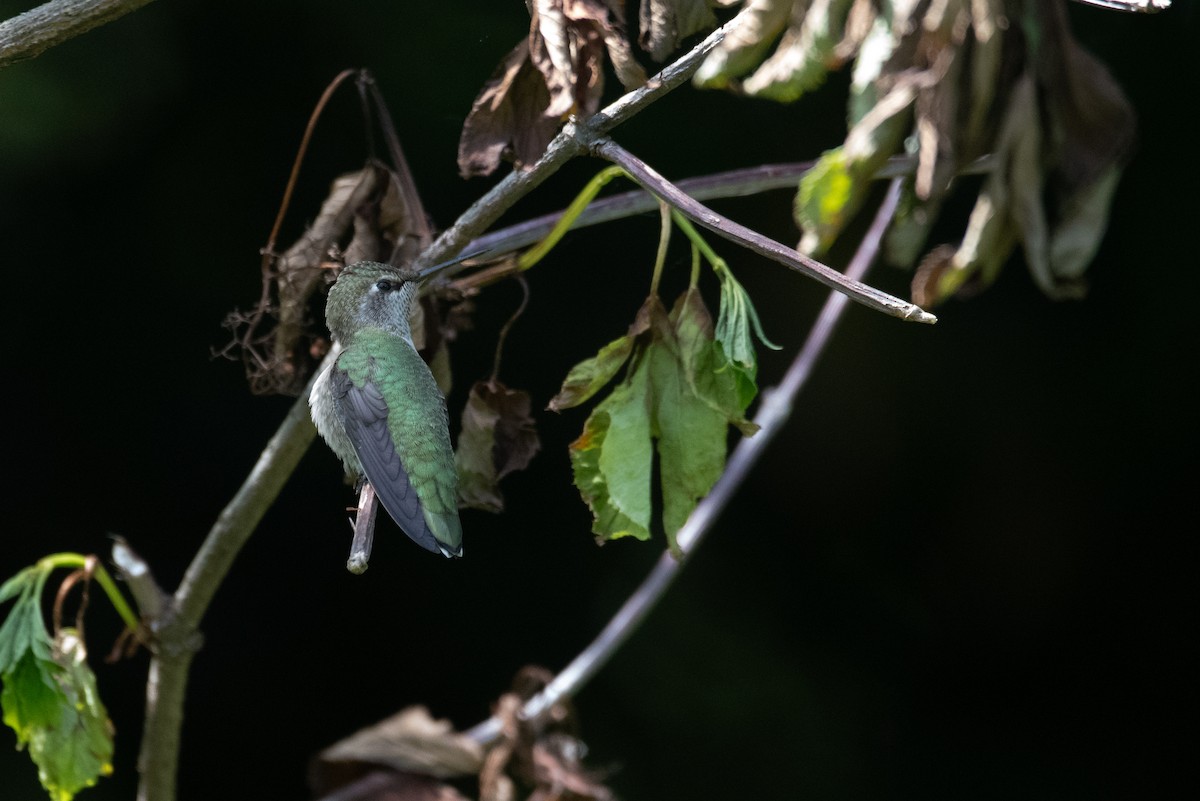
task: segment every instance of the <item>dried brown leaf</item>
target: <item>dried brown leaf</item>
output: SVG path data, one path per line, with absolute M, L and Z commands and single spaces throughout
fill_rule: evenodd
M 550 95 L 545 79 L 531 61 L 528 40 L 522 40 L 504 59 L 478 95 L 464 124 L 458 151 L 458 166 L 463 177 L 488 175 L 497 168 L 507 153 L 518 166 L 530 164 L 538 159 L 557 130 L 560 120 L 545 113 L 550 103 Z
M 639 44 L 656 62 L 661 62 L 678 49 L 682 41 L 693 34 L 716 27 L 716 19 L 707 0 L 642 0 L 640 8 L 640 27 Z
M 386 767 L 392 770 L 437 778 L 453 778 L 457 776 L 471 776 L 478 772 L 484 758 L 479 743 L 455 731 L 450 722 L 432 718 L 424 706 L 411 706 L 351 735 L 320 752 L 313 764 L 313 783 L 329 791 L 322 781 L 323 771 L 347 766 Z
M 536 785 L 534 792 L 529 796 L 530 801 L 609 801 L 614 795 L 602 782 L 602 776 L 597 772 L 586 769 L 582 764 L 583 746 L 577 739 L 560 733 L 553 733 L 540 738 L 533 746 L 531 754 Z
M 460 480 L 459 493 L 461 505 L 498 513 L 504 509 L 504 500 L 498 483 L 506 476 L 527 466 L 540 449 L 540 443 L 532 416 L 530 395 L 523 391 L 509 389 L 497 380 L 476 383 L 471 389 L 463 414 L 456 458 Z
M 603 64 L 606 53 L 611 58 L 619 79 L 628 89 L 645 82 L 646 75 L 634 58 L 626 38 L 622 8 L 615 0 L 535 0 L 531 5 L 531 28 L 528 37 L 510 52 L 480 92 L 468 116 L 460 139 L 458 163 L 463 177 L 491 174 L 505 157 L 511 158 L 518 167 L 528 166 L 541 156 L 563 120 L 572 114 L 587 116 L 598 110 L 604 86 Z

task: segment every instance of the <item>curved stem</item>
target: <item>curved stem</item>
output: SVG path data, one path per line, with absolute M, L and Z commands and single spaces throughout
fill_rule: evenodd
M 138 617 L 131 608 L 109 573 L 98 560 L 93 560 L 92 575 L 103 590 L 117 613 L 128 628 L 136 631 L 140 622 Z M 49 571 L 60 568 L 83 569 L 87 567 L 90 557 L 78 553 L 64 552 L 49 555 L 38 560 L 38 565 Z

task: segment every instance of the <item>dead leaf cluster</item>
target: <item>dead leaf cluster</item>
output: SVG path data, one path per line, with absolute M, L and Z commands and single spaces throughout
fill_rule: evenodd
M 290 247 L 278 254 L 268 250 L 264 256 L 261 298 L 250 313 L 231 312 L 224 325 L 233 332 L 234 339 L 222 353 L 242 358 L 253 393 L 298 395 L 329 346 L 323 327 L 325 289 L 344 265 L 364 260 L 407 263 L 432 237 L 422 209 L 410 207 L 395 170 L 373 160 L 357 171 L 336 177 L 317 215 Z M 419 323 L 415 330 L 424 331 L 424 325 Z
M 471 738 L 455 731 L 449 721 L 433 719 L 423 706 L 410 707 L 327 748 L 314 759 L 309 769 L 309 783 L 315 798 L 354 799 L 358 801 L 465 801 L 476 779 L 479 801 L 607 801 L 613 797 L 597 773 L 582 766 L 586 747 L 575 735 L 576 723 L 573 710 L 565 703 L 554 708 L 544 720 L 535 724 L 521 719 L 519 712 L 524 703 L 543 688 L 553 675 L 543 668 L 530 666 L 519 671 L 510 690 L 498 698 L 493 711 L 502 723 L 502 737 L 487 749 Z
M 723 88 L 790 103 L 821 84 L 829 72 L 853 61 L 847 135 L 842 145 L 826 153 L 800 186 L 794 214 L 803 232 L 800 248 L 811 256 L 826 251 L 864 203 L 876 174 L 889 158 L 907 151 L 916 155 L 917 168 L 905 187 L 905 200 L 886 242 L 888 261 L 907 268 L 916 262 L 958 174 L 977 159 L 990 154 L 993 162 L 959 244 L 934 246 L 921 261 L 912 281 L 913 302 L 927 308 L 954 294 L 989 285 L 1019 243 L 1036 284 L 1052 298 L 1078 297 L 1084 291 L 1083 274 L 1103 235 L 1113 191 L 1134 142 L 1135 121 L 1131 107 L 1104 66 L 1082 49 L 1069 30 L 1063 2 L 1023 0 L 912 0 L 883 5 L 866 0 L 744 0 L 747 13 L 696 73 L 697 86 Z
M 490 175 L 507 158 L 519 168 L 538 160 L 562 123 L 571 115 L 587 117 L 598 110 L 605 83 L 606 59 L 622 86 L 629 91 L 647 82 L 646 71 L 631 45 L 623 0 L 526 0 L 531 16 L 530 33 L 504 57 L 473 103 L 460 137 L 458 163 L 463 177 Z M 641 0 L 638 10 L 638 46 L 655 62 L 664 62 L 689 36 L 711 30 L 717 22 L 712 8 L 732 4 L 731 0 Z

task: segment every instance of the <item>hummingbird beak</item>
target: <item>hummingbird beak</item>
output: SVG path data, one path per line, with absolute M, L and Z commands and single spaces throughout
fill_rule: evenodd
M 483 255 L 489 252 L 488 249 L 481 249 L 458 255 L 453 258 L 424 269 L 417 275 L 417 280 L 423 280 L 438 272 L 448 267 Z

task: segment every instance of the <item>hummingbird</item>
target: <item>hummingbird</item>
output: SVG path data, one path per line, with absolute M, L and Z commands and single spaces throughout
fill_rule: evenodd
M 309 399 L 311 414 L 319 434 L 342 461 L 346 471 L 360 483 L 369 482 L 386 511 L 412 540 L 427 550 L 450 557 L 462 556 L 462 533 L 457 507 L 457 471 L 449 434 L 446 402 L 427 364 L 414 348 L 408 313 L 419 286 L 390 264 L 360 261 L 344 269 L 328 292 L 325 321 L 341 354 L 314 382 Z

